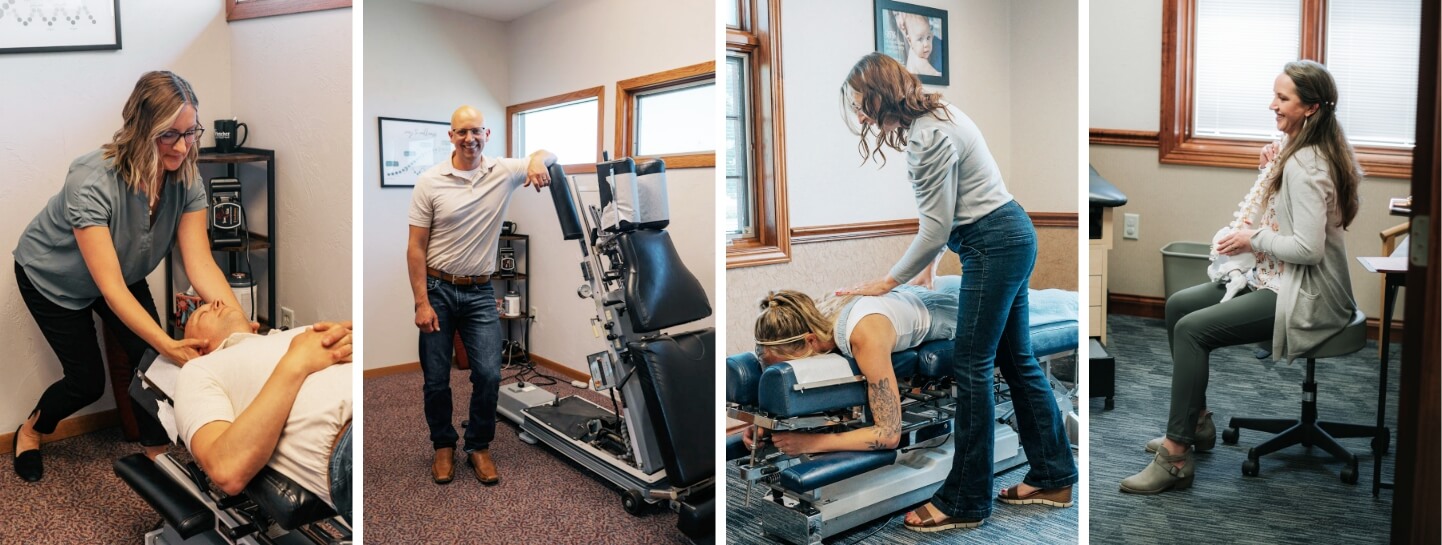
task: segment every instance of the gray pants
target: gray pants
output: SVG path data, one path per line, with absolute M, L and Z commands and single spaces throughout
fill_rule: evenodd
M 1270 290 L 1256 290 L 1246 289 L 1225 303 L 1219 303 L 1225 292 L 1225 285 L 1217 283 L 1206 283 L 1177 292 L 1167 299 L 1165 309 L 1169 342 L 1173 359 L 1172 397 L 1166 437 L 1182 444 L 1193 444 L 1197 423 L 1206 405 L 1206 392 L 1209 370 L 1209 353 L 1215 348 L 1263 341 L 1272 338 L 1277 294 Z

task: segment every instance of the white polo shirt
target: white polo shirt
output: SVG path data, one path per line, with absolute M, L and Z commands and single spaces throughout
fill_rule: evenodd
M 468 276 L 488 275 L 495 271 L 501 225 L 515 189 L 523 186 L 528 166 L 528 159 L 491 158 L 483 156 L 481 166 L 473 178 L 454 168 L 450 159 L 427 170 L 420 175 L 413 190 L 409 219 L 409 225 L 431 229 L 426 256 L 426 265 L 449 274 Z
M 303 327 L 267 336 L 237 333 L 228 338 L 216 351 L 192 360 L 181 368 L 175 396 L 176 422 L 181 437 L 189 444 L 197 431 L 209 422 L 220 421 L 233 422 L 257 397 L 295 336 L 310 329 Z M 332 505 L 328 477 L 331 449 L 339 433 L 352 418 L 353 410 L 352 386 L 354 364 L 339 364 L 311 374 L 302 383 L 268 465 Z

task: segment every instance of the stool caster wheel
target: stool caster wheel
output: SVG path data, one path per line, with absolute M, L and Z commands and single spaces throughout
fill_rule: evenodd
M 1383 428 L 1377 436 L 1372 441 L 1371 445 L 1374 452 L 1377 456 L 1384 456 L 1389 453 L 1390 439 L 1390 430 L 1387 428 Z
M 1110 397 L 1106 397 L 1104 401 L 1104 410 L 1107 411 L 1113 410 L 1115 406 L 1114 398 Z
M 645 511 L 646 503 L 640 491 L 635 489 L 627 489 L 622 494 L 622 505 L 624 510 L 629 514 L 636 516 L 642 515 Z
M 1358 481 L 1358 470 L 1357 463 L 1354 459 L 1348 466 L 1341 471 L 1340 476 L 1342 482 L 1346 484 L 1356 484 Z
M 1239 429 L 1234 427 L 1230 427 L 1223 430 L 1222 439 L 1225 444 L 1233 445 L 1237 444 L 1239 437 Z
M 1259 473 L 1259 460 L 1249 455 L 1248 459 L 1243 462 L 1242 469 L 1243 476 L 1256 477 Z

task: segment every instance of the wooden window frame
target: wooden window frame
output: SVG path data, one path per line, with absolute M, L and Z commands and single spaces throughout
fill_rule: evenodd
M 773 264 L 788 263 L 791 258 L 791 239 L 786 178 L 784 112 L 782 85 L 780 0 L 739 0 L 741 4 L 741 27 L 726 29 L 726 51 L 748 55 L 749 98 L 751 134 L 748 143 L 754 161 L 751 173 L 753 232 L 751 237 L 735 238 L 728 242 L 726 256 L 728 269 Z
M 248 19 L 290 14 L 352 7 L 352 0 L 247 0 L 239 2 L 235 0 L 226 0 L 226 22 Z
M 1194 116 L 1196 74 L 1195 57 L 1197 45 L 1196 28 L 1199 0 L 1168 0 L 1164 3 L 1161 107 L 1160 131 L 1158 137 L 1159 163 L 1254 169 L 1258 167 L 1260 149 L 1270 141 L 1257 139 L 1229 139 L 1198 137 L 1193 134 L 1192 120 Z M 1378 146 L 1355 146 L 1356 153 L 1364 171 L 1370 177 L 1406 178 L 1411 176 L 1413 150 Z M 1302 8 L 1300 58 L 1325 63 L 1326 0 L 1299 0 Z
M 617 157 L 636 157 L 632 145 L 636 135 L 635 118 L 637 96 L 642 93 L 707 81 L 716 82 L 716 61 L 707 61 L 701 63 L 620 81 L 616 85 L 617 104 L 616 109 L 616 143 Z M 661 159 L 665 161 L 667 169 L 688 168 L 714 168 L 717 149 L 706 152 L 679 154 L 667 154 L 646 158 Z
M 516 131 L 516 116 L 522 114 L 558 105 L 592 98 L 596 99 L 596 111 L 597 119 L 595 160 L 589 163 L 562 164 L 564 170 L 568 175 L 594 173 L 596 163 L 601 160 L 603 148 L 604 85 L 591 88 L 580 90 L 509 106 L 506 110 L 506 125 L 507 129 L 506 146 L 508 157 L 516 157 L 518 153 L 514 146 L 514 135 Z

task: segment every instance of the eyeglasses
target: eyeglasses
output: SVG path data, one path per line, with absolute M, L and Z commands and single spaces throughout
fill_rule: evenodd
M 478 136 L 482 136 L 489 133 L 489 129 L 484 127 L 478 127 L 480 128 L 458 129 L 453 129 L 452 131 L 456 136 L 464 138 L 469 135 Z
M 187 144 L 194 144 L 205 132 L 204 128 L 198 126 L 184 132 L 180 132 L 173 129 L 162 132 L 157 138 L 157 142 L 163 146 L 173 146 L 183 137 Z

